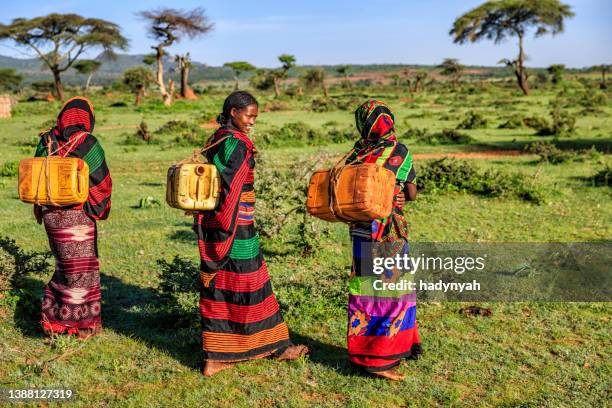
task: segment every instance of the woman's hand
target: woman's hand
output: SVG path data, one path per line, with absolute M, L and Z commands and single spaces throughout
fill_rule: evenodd
M 396 199 L 397 206 L 402 210 L 405 204 L 405 196 L 403 191 L 401 191 L 397 194 Z

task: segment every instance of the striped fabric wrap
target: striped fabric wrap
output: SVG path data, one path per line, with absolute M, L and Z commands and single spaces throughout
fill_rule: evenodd
M 92 328 L 101 327 L 101 300 L 99 266 L 96 239 L 97 235 L 95 222 L 88 217 L 82 209 L 52 209 L 43 211 L 43 220 L 52 252 L 56 259 L 56 268 L 50 282 L 45 286 L 43 295 L 41 323 L 45 329 L 60 333 L 76 329 Z
M 216 210 L 196 213 L 195 220 L 201 260 L 200 273 L 201 288 L 200 293 L 200 309 L 202 321 L 202 341 L 205 360 L 224 361 L 228 362 L 258 358 L 282 351 L 291 344 L 287 327 L 281 315 L 278 303 L 274 295 L 254 224 L 255 214 L 255 198 L 253 186 L 255 161 L 255 148 L 251 140 L 240 131 L 221 128 L 210 139 L 211 144 L 226 136 L 230 136 L 206 152 L 208 161 L 215 164 L 221 176 L 221 189 L 219 205 Z
M 110 173 L 106 164 L 104 152 L 99 142 L 92 134 L 95 122 L 93 107 L 89 101 L 82 97 L 76 97 L 67 101 L 58 115 L 57 126 L 42 134 L 35 153 L 36 158 L 48 156 L 48 146 L 59 155 L 66 157 L 76 157 L 85 161 L 89 167 L 89 193 L 87 201 L 80 205 L 61 207 L 35 207 L 35 211 L 42 215 L 50 246 L 56 260 L 55 272 L 45 288 L 42 305 L 41 323 L 46 332 L 67 333 L 77 333 L 79 329 L 95 329 L 101 327 L 101 300 L 96 221 L 106 219 L 110 213 L 112 184 Z
M 394 198 L 393 212 L 388 218 L 350 224 L 350 232 L 353 248 L 353 263 L 349 286 L 347 343 L 350 362 L 368 372 L 374 372 L 392 369 L 398 366 L 402 358 L 415 358 L 422 352 L 416 318 L 416 292 L 408 290 L 383 290 L 375 281 L 387 283 L 409 280 L 411 275 L 406 271 L 386 268 L 382 274 L 375 274 L 373 270 L 373 258 L 383 258 L 408 255 L 408 224 Z M 396 175 L 395 196 L 403 189 L 405 182 L 413 183 L 416 177 L 411 154 L 406 146 L 398 142 L 394 132 L 393 114 L 384 103 L 377 101 L 368 101 L 359 108 L 355 114 L 358 129 L 363 137 L 354 146 L 355 153 L 346 162 L 352 161 L 359 157 L 366 163 L 374 163 L 392 171 Z

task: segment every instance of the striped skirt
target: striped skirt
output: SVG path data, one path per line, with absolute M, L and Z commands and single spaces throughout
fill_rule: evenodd
M 401 274 L 396 270 L 392 271 L 386 270 L 382 275 L 374 274 L 371 267 L 372 251 L 372 240 L 353 235 L 353 273 L 349 282 L 349 295 L 347 340 L 349 359 L 351 363 L 368 372 L 384 371 L 397 367 L 402 359 L 416 358 L 421 352 L 421 348 L 416 317 L 416 292 L 408 290 L 382 290 L 380 284 L 374 281 L 393 282 L 411 278 L 409 274 Z M 404 241 L 397 241 L 393 243 L 398 250 L 393 252 L 400 255 L 408 254 L 408 244 Z
M 75 333 L 80 329 L 96 329 L 101 327 L 101 300 L 99 266 L 97 255 L 97 241 L 96 224 L 85 213 L 82 209 L 58 210 L 43 211 L 43 219 L 51 250 L 56 260 L 56 268 L 50 282 L 45 286 L 43 295 L 41 323 L 46 331 Z
M 267 269 L 260 246 L 259 239 L 254 227 L 254 202 L 241 202 L 238 211 L 238 224 L 229 254 L 229 259 L 224 264 L 223 269 L 210 273 L 201 273 L 201 288 L 200 309 L 202 321 L 202 341 L 204 353 L 204 360 L 209 360 L 231 362 L 259 358 L 275 353 L 280 353 L 291 344 L 287 326 L 283 320 L 278 304 L 273 292 Z M 201 252 L 203 247 L 201 240 Z

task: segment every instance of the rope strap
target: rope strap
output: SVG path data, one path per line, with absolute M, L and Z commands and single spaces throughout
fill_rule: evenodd
M 66 146 L 66 145 L 60 147 L 58 142 L 58 148 L 52 151 L 52 144 L 51 135 L 50 133 L 47 142 L 47 157 L 44 158 L 42 165 L 44 168 L 46 179 L 45 188 L 46 186 L 46 195 L 49 202 L 52 206 L 57 206 L 53 201 L 51 196 L 50 179 L 50 165 L 49 158 L 57 153 Z M 67 144 L 67 149 L 64 154 L 59 156 L 64 158 L 70 153 L 76 144 L 76 143 L 82 136 L 86 136 L 88 134 L 86 132 L 82 132 L 81 134 L 75 137 Z M 36 194 L 35 192 L 36 205 L 41 205 L 38 194 L 39 192 L 39 187 L 42 175 L 42 169 L 39 173 L 38 180 L 36 184 Z

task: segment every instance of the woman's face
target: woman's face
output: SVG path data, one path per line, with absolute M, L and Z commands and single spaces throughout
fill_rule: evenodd
M 231 115 L 233 124 L 241 131 L 247 134 L 251 132 L 255 123 L 258 113 L 258 105 L 253 104 L 239 110 L 234 108 L 230 111 Z

